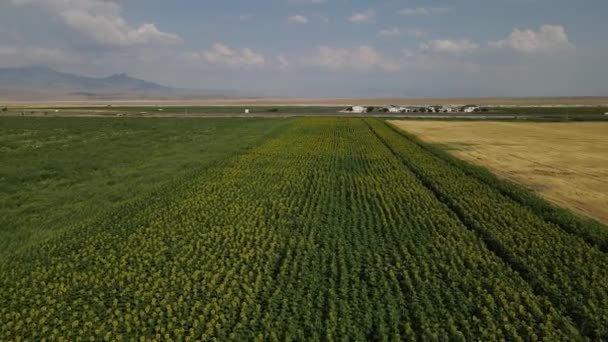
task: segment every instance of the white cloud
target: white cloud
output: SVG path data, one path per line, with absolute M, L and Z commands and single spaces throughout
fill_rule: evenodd
M 302 15 L 293 15 L 288 18 L 288 22 L 290 23 L 297 24 L 305 24 L 309 22 L 308 18 Z
M 388 37 L 394 37 L 401 36 L 402 34 L 401 30 L 398 28 L 389 28 L 391 29 L 386 29 L 379 31 L 379 35 L 381 36 Z
M 411 16 L 421 16 L 442 15 L 447 13 L 451 10 L 450 9 L 446 7 L 438 7 L 424 8 L 421 7 L 417 8 L 405 8 L 399 11 L 400 15 Z
M 383 55 L 372 47 L 366 46 L 362 46 L 350 49 L 337 48 L 321 46 L 315 55 L 308 57 L 302 58 L 302 64 L 312 66 L 322 67 L 333 70 L 340 70 L 349 69 L 363 71 L 378 68 L 388 71 L 397 71 L 400 67 L 398 62 L 390 58 Z
M 136 45 L 158 45 L 173 44 L 182 42 L 181 38 L 175 34 L 160 31 L 153 23 L 145 23 L 137 27 L 131 26 L 121 15 L 120 1 L 116 0 L 11 0 L 16 6 L 29 5 L 40 6 L 58 15 L 64 24 L 99 44 L 109 46 L 124 47 Z
M 196 63 L 200 63 L 214 65 L 222 66 L 230 68 L 261 67 L 265 65 L 265 57 L 261 54 L 249 48 L 243 48 L 239 50 L 235 50 L 221 43 L 215 43 L 210 49 L 199 52 L 190 53 L 186 54 L 187 59 Z
M 365 12 L 357 13 L 355 13 L 349 17 L 349 21 L 353 23 L 368 23 L 373 22 L 374 19 L 376 15 L 376 13 L 373 9 Z
M 574 48 L 573 44 L 569 40 L 564 27 L 559 25 L 544 25 L 537 31 L 528 29 L 522 30 L 517 28 L 513 30 L 507 39 L 488 43 L 490 46 L 496 48 L 508 48 L 526 53 L 532 53 L 549 52 L 563 50 L 570 50 Z
M 479 45 L 469 40 L 434 40 L 427 42 L 420 45 L 420 49 L 424 51 L 440 52 L 455 53 L 467 53 L 476 51 L 479 47 Z
M 413 72 L 421 72 L 438 73 L 457 70 L 468 72 L 476 72 L 480 71 L 480 65 L 475 62 L 459 58 L 451 53 L 436 53 L 430 54 L 421 47 L 417 49 L 402 49 L 401 53 L 396 55 L 388 55 L 366 45 L 352 48 L 338 48 L 325 46 L 319 47 L 317 52 L 311 56 L 301 58 L 297 61 L 300 66 L 312 66 L 334 71 L 356 71 L 363 72 L 373 70 L 380 70 L 388 73 Z M 441 52 L 460 52 L 477 45 L 473 43 L 462 44 L 456 43 L 433 43 L 429 45 Z

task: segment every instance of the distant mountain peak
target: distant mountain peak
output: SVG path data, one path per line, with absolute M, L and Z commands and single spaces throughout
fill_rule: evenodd
M 217 97 L 225 97 L 227 90 L 212 91 L 180 89 L 166 86 L 133 77 L 124 72 L 105 77 L 93 77 L 57 71 L 47 66 L 39 65 L 32 65 L 27 67 L 9 68 L 0 68 L 0 99 L 34 99 L 38 100 L 45 98 L 54 100 L 72 98 L 76 96 L 92 99 L 147 98 L 162 99 L 166 98 Z
M 174 94 L 177 89 L 138 79 L 130 76 L 126 73 L 118 73 L 107 77 L 97 78 L 68 73 L 60 72 L 45 66 L 34 65 L 20 68 L 0 68 L 0 84 L 3 89 L 17 89 L 26 91 L 31 90 L 39 90 L 68 93 L 82 92 L 97 94 L 112 94 L 121 93 L 159 95 Z

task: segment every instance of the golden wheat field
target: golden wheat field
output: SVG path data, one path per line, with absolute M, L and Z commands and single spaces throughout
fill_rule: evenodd
M 488 122 L 402 121 L 392 121 L 392 123 L 428 142 L 442 144 L 456 156 L 487 167 L 500 176 L 518 182 L 539 193 L 556 204 L 568 207 L 579 213 L 608 223 L 608 123 L 587 122 L 583 123 L 542 123 Z

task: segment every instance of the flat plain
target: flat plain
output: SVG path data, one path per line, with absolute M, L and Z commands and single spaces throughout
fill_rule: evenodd
M 510 180 L 520 183 L 557 204 L 570 208 L 579 213 L 608 223 L 608 123 L 603 122 L 569 123 L 531 123 L 464 121 L 459 122 L 419 121 L 391 121 L 397 126 L 415 135 L 428 142 L 440 144 L 456 156 L 489 168 L 495 173 Z
M 333 340 L 484 340 L 606 340 L 608 336 L 608 230 L 549 206 L 546 202 L 434 151 L 378 118 L 205 119 L 59 118 L 1 118 L 0 183 L 2 187 L 1 226 L 4 256 L 0 261 L 0 340 L 232 340 L 236 341 Z
M 141 107 L 150 106 L 294 106 L 317 107 L 350 106 L 355 104 L 366 105 L 385 105 L 389 104 L 410 105 L 458 105 L 477 104 L 485 106 L 546 106 L 550 107 L 561 106 L 608 106 L 608 97 L 599 97 L 498 97 L 494 98 L 488 97 L 457 97 L 441 98 L 435 97 L 423 98 L 401 97 L 379 98 L 297 98 L 293 97 L 271 98 L 248 97 L 244 98 L 203 98 L 166 100 L 162 99 L 142 99 L 122 100 L 118 99 L 104 100 L 77 99 L 67 100 L 60 98 L 53 100 L 40 101 L 39 99 L 28 101 L 16 101 L 8 99 L 0 99 L 0 101 L 11 106 L 44 107 L 57 107 L 61 106 L 78 107 L 87 107 L 91 106 L 104 107 L 108 105 Z

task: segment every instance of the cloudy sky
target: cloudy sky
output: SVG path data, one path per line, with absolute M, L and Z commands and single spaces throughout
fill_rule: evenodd
M 228 89 L 269 96 L 355 97 L 360 96 L 507 96 L 608 95 L 608 19 L 608 1 L 604 0 L 416 0 L 363 1 L 359 0 L 0 0 L 0 67 L 43 65 L 62 71 L 98 76 L 124 72 L 137 77 L 176 87 L 202 89 Z

